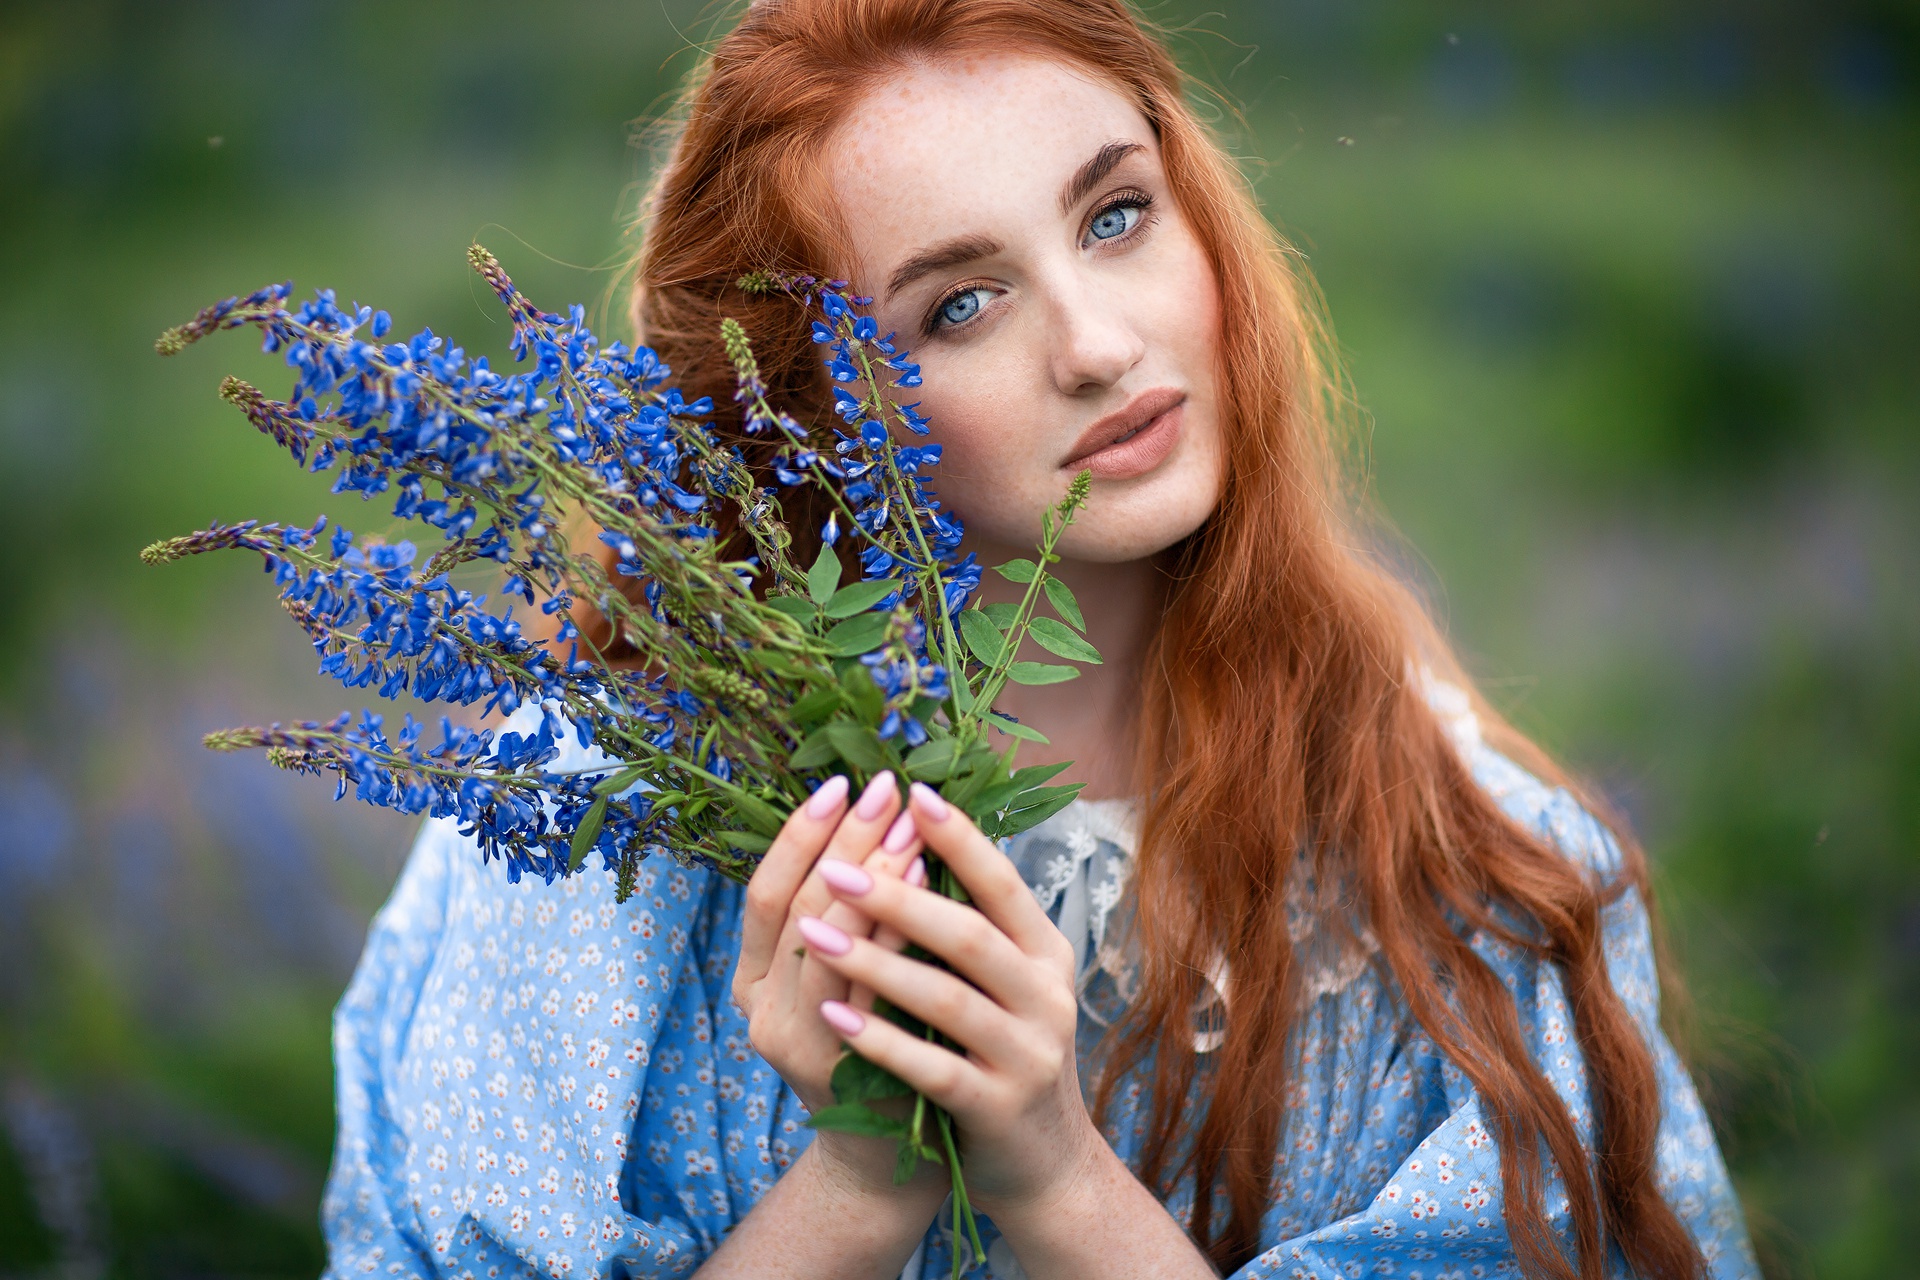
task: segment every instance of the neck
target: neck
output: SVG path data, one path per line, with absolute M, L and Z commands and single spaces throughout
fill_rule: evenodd
M 1124 798 L 1132 795 L 1139 683 L 1146 650 L 1154 635 L 1165 603 L 1167 577 L 1151 559 L 1120 563 L 1102 563 L 1066 560 L 1052 567 L 1054 575 L 1074 592 L 1086 621 L 1086 638 L 1102 654 L 1102 665 L 1081 664 L 1079 678 L 1059 684 L 1039 686 L 1008 684 L 996 701 L 997 709 L 1046 734 L 1049 744 L 1022 743 L 1017 757 L 1021 766 L 1073 761 L 1056 783 L 1085 783 L 1084 799 Z M 1013 558 L 1032 555 L 1031 550 L 973 546 L 987 568 L 979 595 L 982 603 L 1018 603 L 1026 588 L 1001 578 L 991 567 Z M 1018 656 L 1026 660 L 1061 663 L 1029 640 Z

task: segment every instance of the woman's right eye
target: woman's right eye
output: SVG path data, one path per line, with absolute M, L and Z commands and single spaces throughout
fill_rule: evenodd
M 984 288 L 974 288 L 953 295 L 939 305 L 935 312 L 933 327 L 957 326 L 973 318 L 991 297 L 991 291 Z

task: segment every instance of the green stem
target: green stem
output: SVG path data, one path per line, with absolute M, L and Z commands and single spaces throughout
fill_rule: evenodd
M 934 1113 L 950 1168 L 953 1206 L 953 1277 L 957 1280 L 960 1275 L 959 1248 L 963 1222 L 976 1265 L 985 1259 L 985 1251 L 978 1234 L 976 1221 L 966 1192 L 960 1161 L 953 1137 L 951 1119 L 944 1109 L 936 1108 Z

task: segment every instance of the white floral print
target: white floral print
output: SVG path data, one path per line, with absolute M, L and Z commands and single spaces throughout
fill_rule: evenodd
M 333 1277 L 674 1277 L 692 1273 L 809 1143 L 804 1107 L 753 1048 L 727 990 L 740 927 L 741 889 L 713 874 L 660 859 L 645 864 L 635 896 L 616 906 L 611 877 L 598 869 L 554 884 L 512 883 L 447 821 L 427 822 L 334 1018 L 339 1137 L 323 1211 Z M 1471 1084 L 1417 1030 L 1368 956 L 1372 939 L 1325 916 L 1335 895 L 1302 881 L 1303 946 L 1326 937 L 1329 967 L 1297 1018 L 1294 1070 L 1260 1253 L 1233 1280 L 1390 1275 L 1414 1280 L 1519 1274 L 1501 1214 L 1499 1160 Z M 1695 1091 L 1657 1024 L 1657 983 L 1644 907 L 1628 892 L 1605 909 L 1608 970 L 1654 1051 L 1664 1099 L 1657 1160 L 1661 1188 L 1697 1238 L 1717 1278 L 1758 1275 L 1735 1197 Z M 1009 848 L 1038 897 L 1075 944 L 1082 970 L 1082 1076 L 1106 1022 L 1131 998 L 1130 967 L 1107 927 L 1122 902 L 1134 832 L 1125 806 L 1075 805 Z M 1550 789 L 1483 745 L 1461 699 L 1448 725 L 1479 782 L 1510 815 L 1602 878 L 1619 867 L 1612 837 L 1564 791 Z M 1536 1062 L 1589 1135 L 1593 1112 L 1559 970 L 1496 940 L 1476 936 L 1471 943 L 1513 991 Z M 1108 1138 L 1126 1159 L 1145 1141 L 1144 1077 L 1122 1080 Z M 936 1220 L 907 1272 L 915 1280 L 947 1275 L 954 1241 Z M 1020 1263 L 985 1218 L 980 1276 L 1018 1280 Z M 1166 1201 L 1177 1220 L 1190 1214 L 1195 1189 L 1183 1184 Z M 1550 1185 L 1544 1198 L 1556 1227 L 1566 1226 L 1564 1193 Z M 556 767 L 577 767 L 591 758 L 573 746 Z

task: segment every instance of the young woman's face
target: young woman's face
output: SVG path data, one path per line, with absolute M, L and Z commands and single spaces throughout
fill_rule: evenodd
M 1061 546 L 1070 558 L 1112 562 L 1151 556 L 1197 529 L 1217 503 L 1224 461 L 1215 370 L 1219 298 L 1210 263 L 1169 190 L 1154 133 L 1134 104 L 1088 76 L 1046 59 L 1014 56 L 921 67 L 890 77 L 864 98 L 832 142 L 829 177 L 851 241 L 853 287 L 874 297 L 875 318 L 923 367 L 921 405 L 944 452 L 933 487 L 965 520 L 973 539 L 998 547 L 1028 546 L 1039 537 L 1041 513 L 1083 468 L 1093 473 L 1092 499 Z

